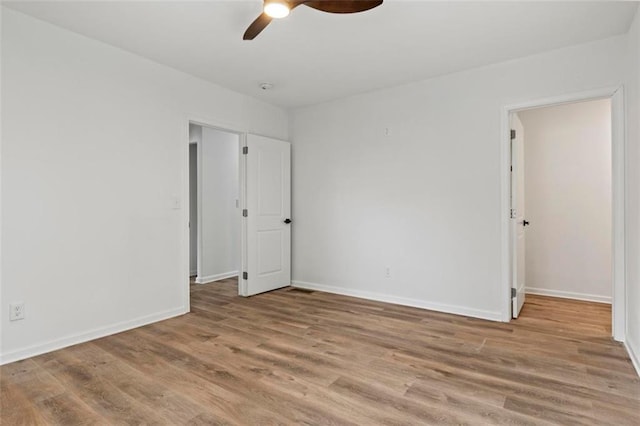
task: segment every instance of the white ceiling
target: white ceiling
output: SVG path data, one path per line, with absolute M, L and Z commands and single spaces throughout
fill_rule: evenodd
M 288 108 L 317 103 L 371 90 L 391 86 L 612 36 L 627 32 L 637 6 L 636 2 L 440 2 L 386 0 L 382 6 L 367 12 L 349 15 L 337 15 L 324 13 L 302 6 L 294 10 L 288 18 L 272 22 L 254 41 L 243 41 L 242 36 L 246 28 L 261 11 L 262 0 L 190 2 L 185 1 L 99 2 L 87 0 L 75 2 L 30 1 L 4 2 L 7 6 L 60 26 L 121 48 L 264 101 Z M 257 86 L 264 81 L 275 84 L 273 90 L 263 91 Z

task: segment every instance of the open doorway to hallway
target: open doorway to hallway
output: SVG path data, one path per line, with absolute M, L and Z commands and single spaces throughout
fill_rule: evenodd
M 511 207 L 514 297 L 512 307 L 513 317 L 517 318 L 522 308 L 522 315 L 543 311 L 559 313 L 557 309 L 544 309 L 545 305 L 580 308 L 584 304 L 558 303 L 553 298 L 570 299 L 610 305 L 613 293 L 612 194 L 612 119 L 611 98 L 600 99 L 534 108 L 513 112 L 510 116 L 512 131 Z M 597 325 L 611 332 L 610 306 L 595 306 L 595 310 L 604 313 L 605 323 L 600 319 Z
M 200 122 L 190 121 L 187 134 L 189 145 L 185 159 L 187 163 L 184 189 L 185 197 L 190 199 L 189 221 L 188 237 L 183 240 L 185 244 L 185 277 L 189 275 L 187 291 L 192 292 L 194 284 L 205 284 L 235 278 L 234 285 L 241 296 L 250 296 L 289 286 L 291 281 L 291 148 L 288 142 L 267 137 L 216 128 Z
M 241 266 L 241 221 L 239 169 L 240 141 L 240 134 L 191 123 L 189 123 L 189 179 L 190 265 L 191 283 L 195 285 L 212 283 L 233 287 L 237 296 L 237 279 Z

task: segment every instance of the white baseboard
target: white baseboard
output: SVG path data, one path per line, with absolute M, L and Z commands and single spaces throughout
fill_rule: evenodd
M 196 277 L 195 282 L 195 283 L 200 284 L 204 284 L 220 280 L 238 276 L 239 275 L 238 271 L 232 271 L 230 272 L 200 277 Z
M 0 354 L 0 365 L 2 365 L 32 357 L 57 350 L 103 337 L 126 331 L 149 324 L 185 314 L 189 312 L 189 308 L 182 307 L 175 309 L 149 315 L 132 320 L 119 323 L 105 327 L 94 329 L 90 331 L 39 344 L 16 350 L 6 353 Z
M 525 292 L 526 294 L 530 294 L 554 297 L 572 299 L 594 302 L 601 303 L 611 304 L 613 299 L 609 296 L 604 296 L 588 294 L 545 289 L 529 287 L 526 287 Z
M 501 312 L 497 311 L 489 311 L 459 306 L 449 305 L 420 300 L 359 290 L 355 290 L 351 289 L 301 281 L 292 281 L 292 286 L 307 289 L 371 300 L 413 307 L 429 310 L 471 317 L 494 321 L 501 321 Z
M 628 353 L 634 367 L 638 375 L 639 377 L 640 375 L 640 354 L 635 352 L 633 348 L 633 346 L 630 342 L 628 335 L 625 340 L 624 345 Z

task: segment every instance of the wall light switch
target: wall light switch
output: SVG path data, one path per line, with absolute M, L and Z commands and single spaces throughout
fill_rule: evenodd
M 172 199 L 172 209 L 177 209 L 175 210 L 181 209 L 181 201 L 179 197 L 175 196 L 173 196 Z

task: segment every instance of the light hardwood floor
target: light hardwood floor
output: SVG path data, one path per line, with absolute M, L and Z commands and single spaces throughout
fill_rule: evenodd
M 606 305 L 529 296 L 521 318 L 509 325 L 317 292 L 308 292 L 289 288 L 246 299 L 238 297 L 236 280 L 192 287 L 192 314 L 0 367 L 2 425 L 35 424 L 244 424 L 248 425 L 267 424 L 547 424 L 640 425 L 640 382 L 622 346 L 610 339 L 610 308 Z

